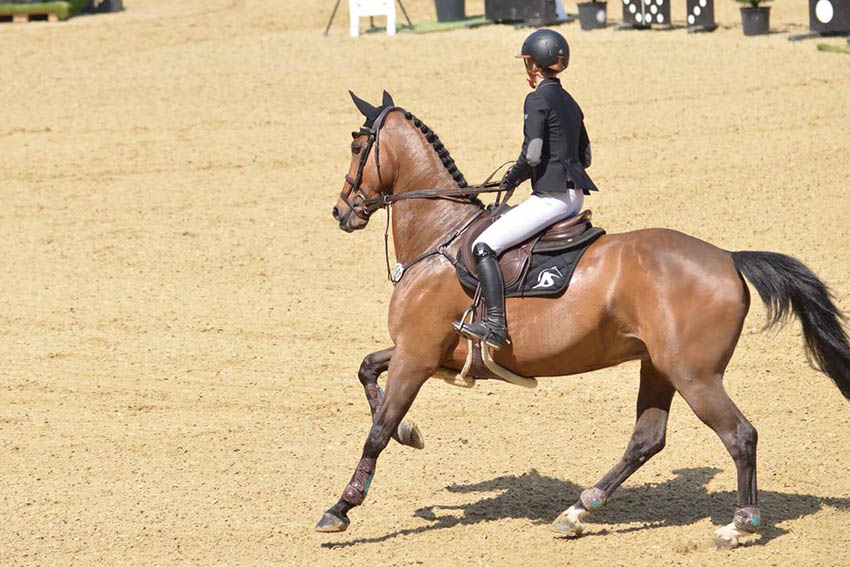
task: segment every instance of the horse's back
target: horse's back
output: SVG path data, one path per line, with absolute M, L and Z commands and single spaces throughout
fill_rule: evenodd
M 508 300 L 509 328 L 514 341 L 511 357 L 520 368 L 534 367 L 537 375 L 578 373 L 648 356 L 653 348 L 676 335 L 699 334 L 705 325 L 730 326 L 736 334 L 748 308 L 748 297 L 729 253 L 711 244 L 675 230 L 665 229 L 645 229 L 637 231 L 604 235 L 591 245 L 579 262 L 569 287 L 560 298 Z M 561 368 L 561 372 L 545 371 L 546 368 Z

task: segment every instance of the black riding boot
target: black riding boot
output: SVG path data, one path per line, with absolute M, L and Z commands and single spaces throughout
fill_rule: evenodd
M 480 243 L 474 247 L 473 252 L 476 262 L 479 278 L 486 307 L 486 313 L 484 321 L 470 324 L 454 323 L 455 331 L 468 338 L 481 340 L 497 350 L 509 342 L 507 334 L 504 297 L 504 283 L 496 255 L 488 245 Z

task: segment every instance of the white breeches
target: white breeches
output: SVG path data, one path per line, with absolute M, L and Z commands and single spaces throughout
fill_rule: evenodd
M 474 244 L 482 243 L 486 244 L 498 255 L 512 246 L 521 242 L 554 223 L 577 214 L 582 208 L 584 196 L 581 190 L 571 189 L 564 193 L 552 193 L 532 194 L 529 199 L 510 210 L 490 226 L 475 240 Z

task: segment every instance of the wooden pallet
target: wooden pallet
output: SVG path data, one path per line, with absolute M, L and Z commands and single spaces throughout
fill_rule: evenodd
M 92 0 L 44 0 L 32 3 L 24 4 L 17 3 L 13 4 L 0 0 L 0 21 L 4 22 L 23 23 L 34 21 L 45 21 L 52 22 L 63 21 L 81 12 Z
M 47 13 L 23 13 L 13 14 L 11 17 L 13 23 L 28 23 L 34 17 L 39 21 L 44 21 L 45 15 L 48 22 L 57 22 L 60 20 L 58 15 L 54 12 L 49 12 Z

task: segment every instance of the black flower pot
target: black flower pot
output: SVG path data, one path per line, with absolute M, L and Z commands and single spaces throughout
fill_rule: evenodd
M 448 22 L 461 20 L 465 18 L 465 0 L 435 0 L 436 9 L 438 22 Z
M 585 2 L 577 4 L 579 20 L 581 29 L 588 30 L 603 28 L 606 26 L 607 12 L 607 2 Z
M 769 23 L 770 7 L 742 7 L 741 11 L 743 30 L 743 34 L 747 36 L 760 35 L 769 33 Z

